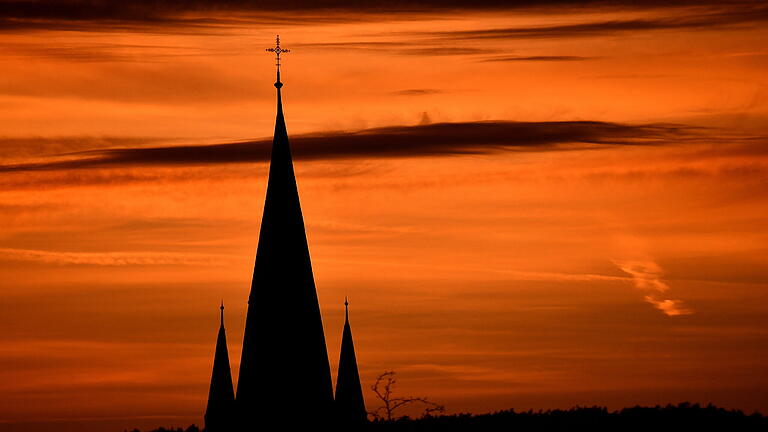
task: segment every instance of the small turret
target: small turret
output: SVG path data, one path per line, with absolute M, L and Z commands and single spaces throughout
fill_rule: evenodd
M 335 400 L 336 411 L 340 424 L 350 429 L 363 424 L 367 422 L 367 412 L 365 406 L 356 358 L 349 318 L 348 301 L 345 297 L 345 317 L 336 387 Z
M 224 306 L 222 301 L 220 308 L 220 326 L 217 339 L 207 407 L 204 418 L 205 420 L 205 428 L 207 432 L 229 432 L 234 412 L 234 393 L 224 326 Z

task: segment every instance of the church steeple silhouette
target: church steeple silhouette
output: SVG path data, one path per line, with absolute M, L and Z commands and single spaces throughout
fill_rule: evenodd
M 222 301 L 220 308 L 221 320 L 217 340 L 207 406 L 204 417 L 205 423 L 205 429 L 209 432 L 225 432 L 229 430 L 233 413 L 235 399 L 224 325 L 224 306 Z
M 270 418 L 290 422 L 295 426 L 303 423 L 316 425 L 327 420 L 333 408 L 333 394 L 330 370 L 321 315 L 318 300 L 282 106 L 280 71 L 280 54 L 289 51 L 280 47 L 278 37 L 276 47 L 268 50 L 277 54 L 277 112 L 266 196 L 248 306 L 236 398 L 242 431 L 255 430 Z
M 336 412 L 340 424 L 349 428 L 363 424 L 367 421 L 367 413 L 364 402 L 350 324 L 349 317 L 348 301 L 345 297 L 345 322 L 343 330 L 335 397 Z

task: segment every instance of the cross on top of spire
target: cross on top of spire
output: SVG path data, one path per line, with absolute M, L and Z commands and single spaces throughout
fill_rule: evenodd
M 283 86 L 280 80 L 280 56 L 282 53 L 286 53 L 290 52 L 290 49 L 280 48 L 280 38 L 278 34 L 276 37 L 276 44 L 274 48 L 269 48 L 265 50 L 268 52 L 272 52 L 276 54 L 277 78 L 275 85 L 278 89 Z

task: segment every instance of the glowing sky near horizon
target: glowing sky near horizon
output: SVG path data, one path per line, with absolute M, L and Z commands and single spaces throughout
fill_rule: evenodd
M 350 314 L 368 409 L 376 406 L 368 387 L 386 369 L 398 372 L 400 393 L 432 398 L 452 412 L 604 405 L 611 407 L 690 401 L 768 413 L 768 79 L 767 10 L 747 2 L 726 9 L 713 5 L 648 9 L 617 7 L 487 10 L 438 9 L 416 12 L 318 10 L 289 17 L 252 11 L 183 14 L 171 21 L 0 20 L 0 316 L 0 430 L 116 430 L 202 423 L 217 329 L 219 300 L 224 300 L 230 353 L 235 378 L 266 183 L 267 164 L 254 160 L 158 162 L 145 155 L 131 161 L 74 168 L 46 163 L 103 157 L 102 150 L 203 145 L 262 139 L 271 135 L 275 116 L 274 58 L 265 52 L 278 32 L 288 49 L 283 68 L 285 115 L 290 136 L 336 135 L 365 130 L 372 146 L 352 157 L 337 149 L 295 163 L 332 368 L 337 366 L 345 295 L 350 297 Z M 533 138 L 562 122 L 576 122 L 598 138 L 571 143 L 568 129 L 555 142 L 533 147 L 523 138 L 513 149 L 489 140 L 467 152 L 452 152 L 442 140 L 473 144 L 472 125 L 489 121 L 531 123 Z M 375 150 L 383 127 L 406 133 L 442 123 L 460 124 L 451 134 L 429 143 L 429 153 L 387 155 Z M 663 136 L 646 136 L 648 125 L 663 127 Z M 620 137 L 611 124 L 629 127 Z

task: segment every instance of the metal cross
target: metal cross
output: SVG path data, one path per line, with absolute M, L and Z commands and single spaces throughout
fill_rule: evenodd
M 280 62 L 280 56 L 282 53 L 286 53 L 290 52 L 290 49 L 285 49 L 280 47 L 280 39 L 278 34 L 276 37 L 276 46 L 273 48 L 269 48 L 265 50 L 268 52 L 272 52 L 276 54 L 276 65 L 278 69 L 278 73 L 279 72 Z

